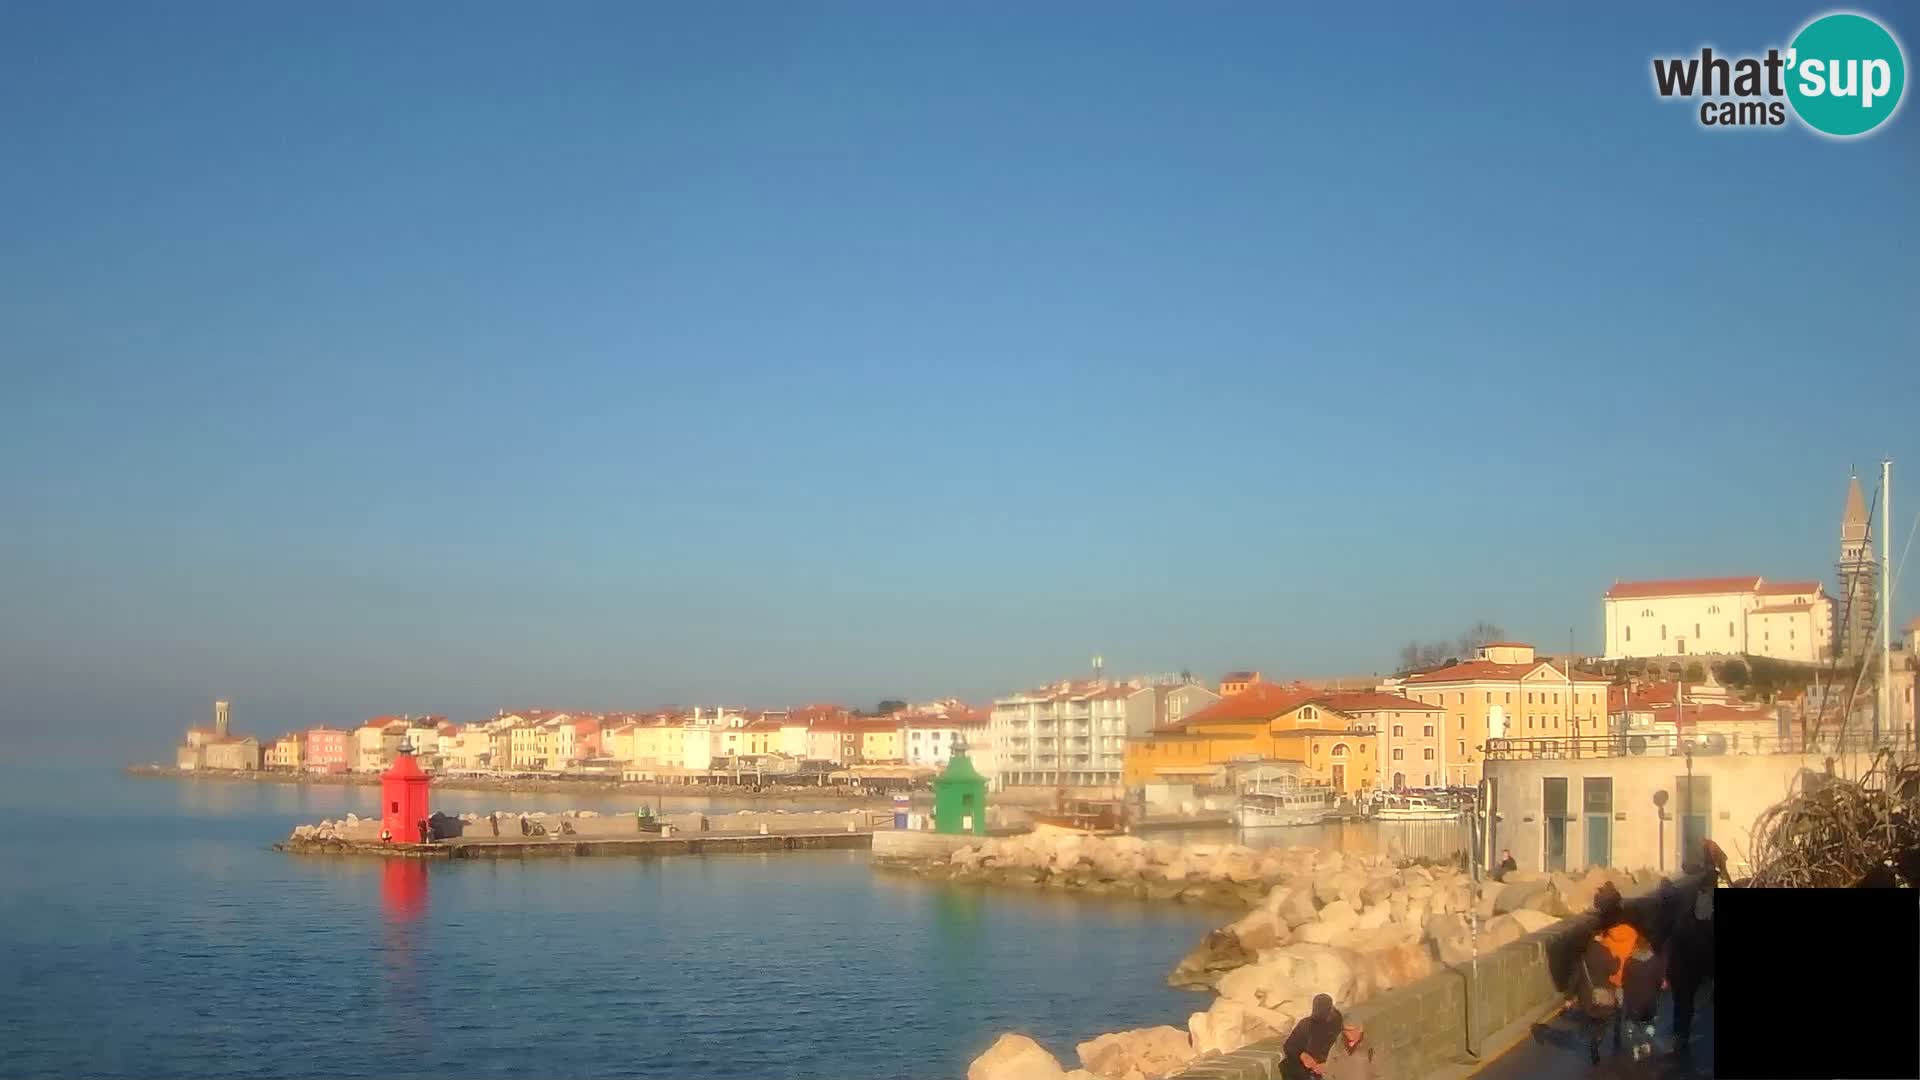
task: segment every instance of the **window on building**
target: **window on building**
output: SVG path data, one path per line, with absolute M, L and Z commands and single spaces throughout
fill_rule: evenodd
M 1631 627 L 1625 627 L 1625 640 L 1629 642 L 1632 640 L 1631 633 Z
M 1463 760 L 1466 755 L 1466 744 L 1464 740 L 1457 740 L 1457 753 Z
M 1504 695 L 1504 704 L 1512 704 L 1512 693 L 1507 691 Z
M 1527 704 L 1531 705 L 1534 704 L 1534 694 L 1529 691 L 1527 699 Z
M 1464 704 L 1465 700 L 1465 692 L 1459 692 L 1457 696 L 1457 704 Z
M 1423 729 L 1423 737 L 1432 738 L 1435 734 L 1435 726 L 1431 724 L 1426 724 Z
M 1395 738 L 1399 738 L 1404 737 L 1404 725 L 1396 724 L 1392 726 L 1392 733 Z
M 1694 635 L 1696 639 L 1702 636 L 1700 624 L 1696 623 L 1695 628 Z
M 1430 773 L 1424 775 L 1424 781 L 1423 786 L 1430 788 L 1433 786 L 1433 775 Z
M 1432 748 L 1426 748 L 1423 752 L 1423 757 L 1427 760 L 1434 760 L 1436 757 L 1436 751 Z
M 1491 692 L 1485 692 L 1484 696 L 1484 700 L 1483 704 L 1491 704 Z
M 1728 624 L 1727 634 L 1729 638 L 1733 638 L 1735 631 L 1735 625 L 1731 620 Z
M 1401 748 L 1394 748 L 1392 751 L 1392 760 L 1397 761 L 1404 760 L 1404 750 Z
M 1663 641 L 1667 639 L 1667 628 L 1665 624 L 1661 624 L 1660 629 L 1660 639 Z

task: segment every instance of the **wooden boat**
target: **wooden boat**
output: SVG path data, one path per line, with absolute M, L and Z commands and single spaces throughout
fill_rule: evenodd
M 1064 831 L 1092 834 L 1120 833 L 1124 831 L 1124 808 L 1117 803 L 1088 800 L 1062 800 L 1053 813 L 1033 815 L 1035 832 L 1050 831 Z

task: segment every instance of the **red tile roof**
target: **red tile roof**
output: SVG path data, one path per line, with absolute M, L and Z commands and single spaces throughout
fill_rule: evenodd
M 1339 712 L 1352 713 L 1396 710 L 1438 712 L 1445 711 L 1439 706 L 1421 702 L 1398 695 L 1368 691 L 1323 694 L 1313 700 Z
M 1821 583 L 1817 581 L 1789 581 L 1785 582 L 1763 582 L 1757 591 L 1762 595 L 1800 594 L 1811 593 L 1822 589 Z
M 1608 599 L 1646 598 L 1735 593 L 1755 590 L 1761 584 L 1762 578 L 1755 576 L 1681 579 L 1635 582 L 1618 582 L 1605 594 Z
M 1318 692 L 1299 684 L 1282 684 L 1261 682 L 1252 684 L 1244 691 L 1212 703 L 1182 719 L 1182 726 L 1211 722 L 1257 722 L 1270 720 L 1314 699 Z
M 1532 643 L 1522 642 L 1488 642 L 1480 648 L 1533 648 Z
M 1477 681 L 1517 681 L 1542 667 L 1548 668 L 1557 680 L 1565 681 L 1566 672 L 1545 660 L 1508 664 L 1475 660 L 1408 676 L 1405 681 L 1409 684 L 1430 685 Z M 1576 684 L 1607 683 L 1609 678 L 1575 671 L 1572 678 Z
M 1812 610 L 1813 604 L 1806 602 L 1799 603 L 1762 606 L 1752 609 L 1752 614 L 1798 613 Z
M 1225 674 L 1221 677 L 1221 682 L 1250 682 L 1259 679 L 1259 673 L 1255 671 L 1232 671 Z

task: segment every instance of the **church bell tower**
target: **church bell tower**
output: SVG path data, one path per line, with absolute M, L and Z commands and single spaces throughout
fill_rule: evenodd
M 1836 650 L 1844 661 L 1861 661 L 1871 652 L 1878 602 L 1878 565 L 1873 555 L 1869 516 L 1857 475 L 1851 477 L 1842 521 L 1840 558 L 1837 567 L 1839 591 L 1836 607 L 1842 618 L 1836 629 Z

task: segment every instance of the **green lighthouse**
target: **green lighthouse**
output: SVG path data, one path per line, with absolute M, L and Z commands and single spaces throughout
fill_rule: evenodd
M 944 772 L 933 780 L 935 832 L 947 834 L 986 835 L 986 778 L 977 772 L 967 755 L 965 742 L 956 736 L 952 747 L 949 764 Z

